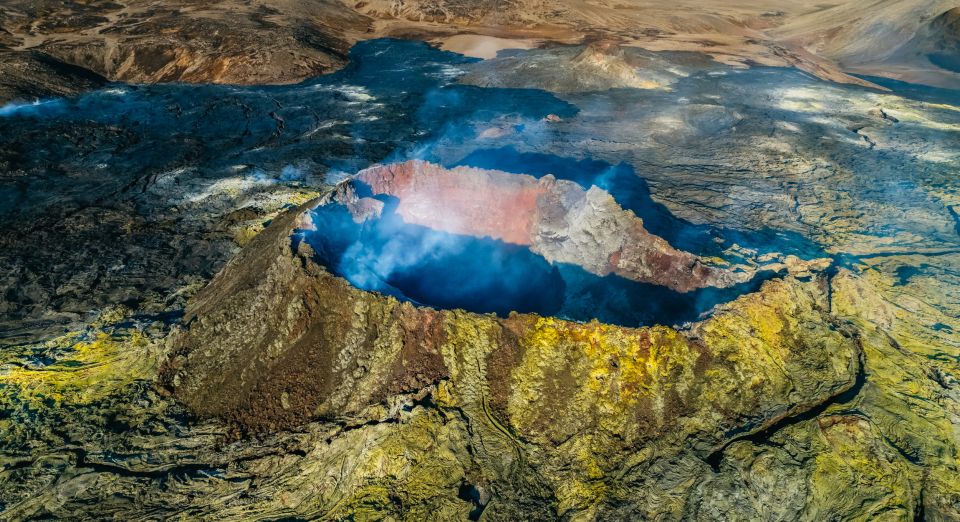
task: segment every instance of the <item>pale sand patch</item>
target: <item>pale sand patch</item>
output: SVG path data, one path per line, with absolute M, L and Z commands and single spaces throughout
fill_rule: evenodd
M 539 46 L 542 40 L 534 39 L 513 39 L 471 34 L 460 34 L 445 38 L 439 40 L 441 49 L 458 53 L 475 58 L 488 59 L 495 58 L 498 52 L 505 49 L 531 49 Z

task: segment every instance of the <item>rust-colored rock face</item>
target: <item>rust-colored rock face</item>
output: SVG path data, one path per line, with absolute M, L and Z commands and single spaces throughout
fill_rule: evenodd
M 663 286 L 681 293 L 707 287 L 726 287 L 748 280 L 753 273 L 730 271 L 705 265 L 696 255 L 673 248 L 668 242 L 645 229 L 642 219 L 622 208 L 609 193 L 594 186 L 586 190 L 575 183 L 548 175 L 541 178 L 498 171 L 466 167 L 445 168 L 424 161 L 409 161 L 404 163 L 377 166 L 361 171 L 336 193 L 335 200 L 347 205 L 358 222 L 379 217 L 382 204 L 373 198 L 357 196 L 369 190 L 374 195 L 396 198 L 396 212 L 405 222 L 444 232 L 498 240 L 525 246 L 550 262 L 576 265 L 597 276 L 613 274 L 635 281 Z M 355 183 L 361 184 L 367 188 L 356 190 Z
M 501 172 L 466 168 L 445 169 L 437 165 L 418 161 L 409 161 L 404 163 L 387 165 L 364 170 L 357 175 L 357 180 L 370 186 L 374 194 L 383 194 L 398 197 L 397 212 L 406 222 L 452 233 L 491 238 L 521 245 L 531 245 L 539 199 L 547 192 L 547 185 L 525 176 L 517 176 Z

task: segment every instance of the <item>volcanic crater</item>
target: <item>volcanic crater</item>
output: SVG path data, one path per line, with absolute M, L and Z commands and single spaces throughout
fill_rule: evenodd
M 220 418 L 248 434 L 298 426 L 312 419 L 387 418 L 407 399 L 441 392 L 437 387 L 466 378 L 461 365 L 478 364 L 491 394 L 490 414 L 524 424 L 508 404 L 522 359 L 544 348 L 547 339 L 569 339 L 572 344 L 558 353 L 587 357 L 611 343 L 643 350 L 646 355 L 680 349 L 684 363 L 695 376 L 727 371 L 734 363 L 714 345 L 716 333 L 757 317 L 781 317 L 780 304 L 802 308 L 811 328 L 824 329 L 823 278 L 808 271 L 816 262 L 779 263 L 789 274 L 772 281 L 774 265 L 728 265 L 672 247 L 666 240 L 647 231 L 641 218 L 622 208 L 608 191 L 545 175 L 540 177 L 462 166 L 448 168 L 421 160 L 370 167 L 337 184 L 328 194 L 281 216 L 253 240 L 192 300 L 183 320 L 188 327 L 170 336 L 171 355 L 160 372 L 161 388 L 180 399 L 196 416 Z M 848 386 L 856 369 L 855 346 L 828 327 L 823 346 L 791 341 L 791 351 L 820 350 L 837 361 L 813 392 L 829 397 Z M 738 430 L 754 431 L 785 415 L 781 407 L 772 405 L 744 429 L 742 414 L 723 416 L 721 433 Z M 654 403 L 630 400 L 639 423 L 625 427 L 624 440 L 647 437 L 653 425 L 645 419 Z M 521 429 L 556 442 L 571 435 L 543 419 Z M 699 405 L 674 396 L 666 406 L 672 418 Z M 620 362 L 602 358 L 603 364 L 618 368 L 639 354 L 624 354 Z M 706 452 L 719 447 L 720 439 L 702 445 Z M 763 308 L 740 315 L 735 306 Z M 711 317 L 693 323 L 713 308 Z M 682 330 L 665 326 L 684 322 Z
M 407 162 L 372 166 L 342 182 L 312 210 L 304 214 L 295 238 L 307 242 L 316 254 L 316 261 L 360 289 L 378 292 L 420 305 L 505 316 L 512 312 L 533 313 L 581 321 L 594 319 L 629 326 L 658 323 L 676 324 L 695 319 L 714 305 L 756 288 L 774 273 L 743 265 L 730 266 L 715 258 L 708 259 L 676 248 L 644 227 L 644 220 L 620 206 L 612 194 L 596 186 L 588 187 L 547 174 L 541 177 L 463 166 L 449 168 L 416 159 Z

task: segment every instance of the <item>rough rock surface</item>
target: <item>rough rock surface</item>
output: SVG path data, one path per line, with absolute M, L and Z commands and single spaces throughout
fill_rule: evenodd
M 31 100 L 71 95 L 101 87 L 108 82 L 105 78 L 86 69 L 61 62 L 45 54 L 37 52 L 12 52 L 0 49 L 0 60 L 3 64 L 3 75 L 0 79 L 0 100 Z
M 136 0 L 118 2 L 95 2 L 12 1 L 0 8 L 0 29 L 11 55 L 40 56 L 39 61 L 69 64 L 115 81 L 146 83 L 181 81 L 247 84 L 294 82 L 339 68 L 345 63 L 347 49 L 368 28 L 368 21 L 337 1 L 247 3 L 228 1 L 206 2 L 178 1 L 161 3 Z M 61 92 L 64 88 L 51 86 L 46 91 L 13 91 L 13 97 L 44 96 Z M 4 70 L 16 74 L 17 64 L 4 61 Z M 64 78 L 67 87 L 74 82 Z
M 659 89 L 666 90 L 684 73 L 674 62 L 672 67 L 664 67 L 663 58 L 656 53 L 646 51 L 637 47 L 622 47 L 613 41 L 596 41 L 583 46 L 573 46 L 553 50 L 548 53 L 525 53 L 521 55 L 507 52 L 502 55 L 488 59 L 489 63 L 481 63 L 464 78 L 464 82 L 491 87 L 534 88 L 546 88 L 554 92 L 585 92 L 615 88 Z M 704 56 L 692 53 L 689 59 L 702 68 L 710 62 Z

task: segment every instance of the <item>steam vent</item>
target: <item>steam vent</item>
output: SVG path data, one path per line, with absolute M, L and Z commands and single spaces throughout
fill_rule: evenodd
M 944 0 L 841 0 L 815 5 L 783 0 L 722 1 L 366 1 L 8 0 L 0 4 L 0 501 L 0 521 L 64 520 L 333 521 L 960 521 L 960 6 Z

